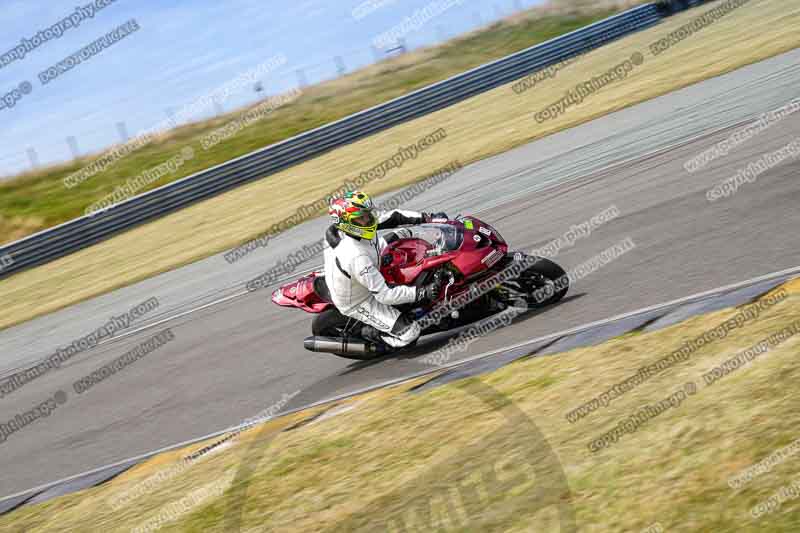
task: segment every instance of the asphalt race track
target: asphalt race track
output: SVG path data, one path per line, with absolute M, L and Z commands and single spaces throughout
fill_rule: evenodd
M 789 160 L 742 187 L 735 196 L 708 203 L 705 191 L 767 152 L 781 148 L 800 136 L 800 112 L 782 121 L 694 175 L 684 171 L 683 162 L 730 134 L 734 125 L 800 97 L 800 49 L 699 84 L 474 164 L 410 202 L 407 207 L 477 215 L 498 228 L 515 249 L 531 251 L 614 204 L 622 214 L 555 258 L 568 269 L 628 237 L 637 245 L 633 250 L 577 283 L 564 303 L 479 340 L 458 357 L 464 358 L 506 345 L 800 264 L 800 160 Z M 136 326 L 179 315 L 153 328 L 126 335 L 79 355 L 0 400 L 0 422 L 5 422 L 63 391 L 67 398 L 48 417 L 33 422 L 0 443 L 3 458 L 0 497 L 232 426 L 274 404 L 285 395 L 295 395 L 290 406 L 305 404 L 428 368 L 410 356 L 390 358 L 368 365 L 304 351 L 301 340 L 309 333 L 310 316 L 298 311 L 279 308 L 268 302 L 270 289 L 240 296 L 244 283 L 298 247 L 318 240 L 327 221 L 318 219 L 291 230 L 232 266 L 219 255 L 0 333 L 2 375 L 43 358 L 142 301 L 157 295 L 162 306 Z M 71 384 L 168 326 L 175 339 L 79 396 Z

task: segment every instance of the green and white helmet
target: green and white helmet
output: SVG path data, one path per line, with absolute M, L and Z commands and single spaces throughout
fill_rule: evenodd
M 350 191 L 345 193 L 343 197 L 332 199 L 330 203 L 329 214 L 337 228 L 345 233 L 353 236 L 371 240 L 376 236 L 378 223 L 374 210 L 373 202 L 367 193 L 359 191 Z

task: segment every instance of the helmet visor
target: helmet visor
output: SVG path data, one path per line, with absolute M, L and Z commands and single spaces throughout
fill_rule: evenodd
M 361 227 L 370 227 L 376 224 L 376 219 L 374 215 L 371 211 L 367 210 L 362 210 L 358 216 L 352 218 L 351 220 L 354 225 Z

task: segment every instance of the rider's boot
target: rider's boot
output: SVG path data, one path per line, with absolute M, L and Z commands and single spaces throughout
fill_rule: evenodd
M 363 325 L 361 331 L 361 337 L 365 340 L 374 344 L 378 346 L 388 347 L 388 346 L 382 337 L 383 337 L 384 333 L 372 326 L 368 325 Z

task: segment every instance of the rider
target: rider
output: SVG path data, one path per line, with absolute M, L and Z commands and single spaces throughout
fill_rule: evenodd
M 404 285 L 389 287 L 379 270 L 379 249 L 400 236 L 393 234 L 376 242 L 377 230 L 424 223 L 447 217 L 444 213 L 430 214 L 404 210 L 376 211 L 368 195 L 360 191 L 352 191 L 330 201 L 329 213 L 334 223 L 326 230 L 324 251 L 325 279 L 333 303 L 340 313 L 366 324 L 362 327 L 361 336 L 369 340 L 382 341 L 395 349 L 406 346 L 417 340 L 421 332 L 419 325 L 392 306 L 437 299 L 440 283 L 431 283 L 418 288 Z

